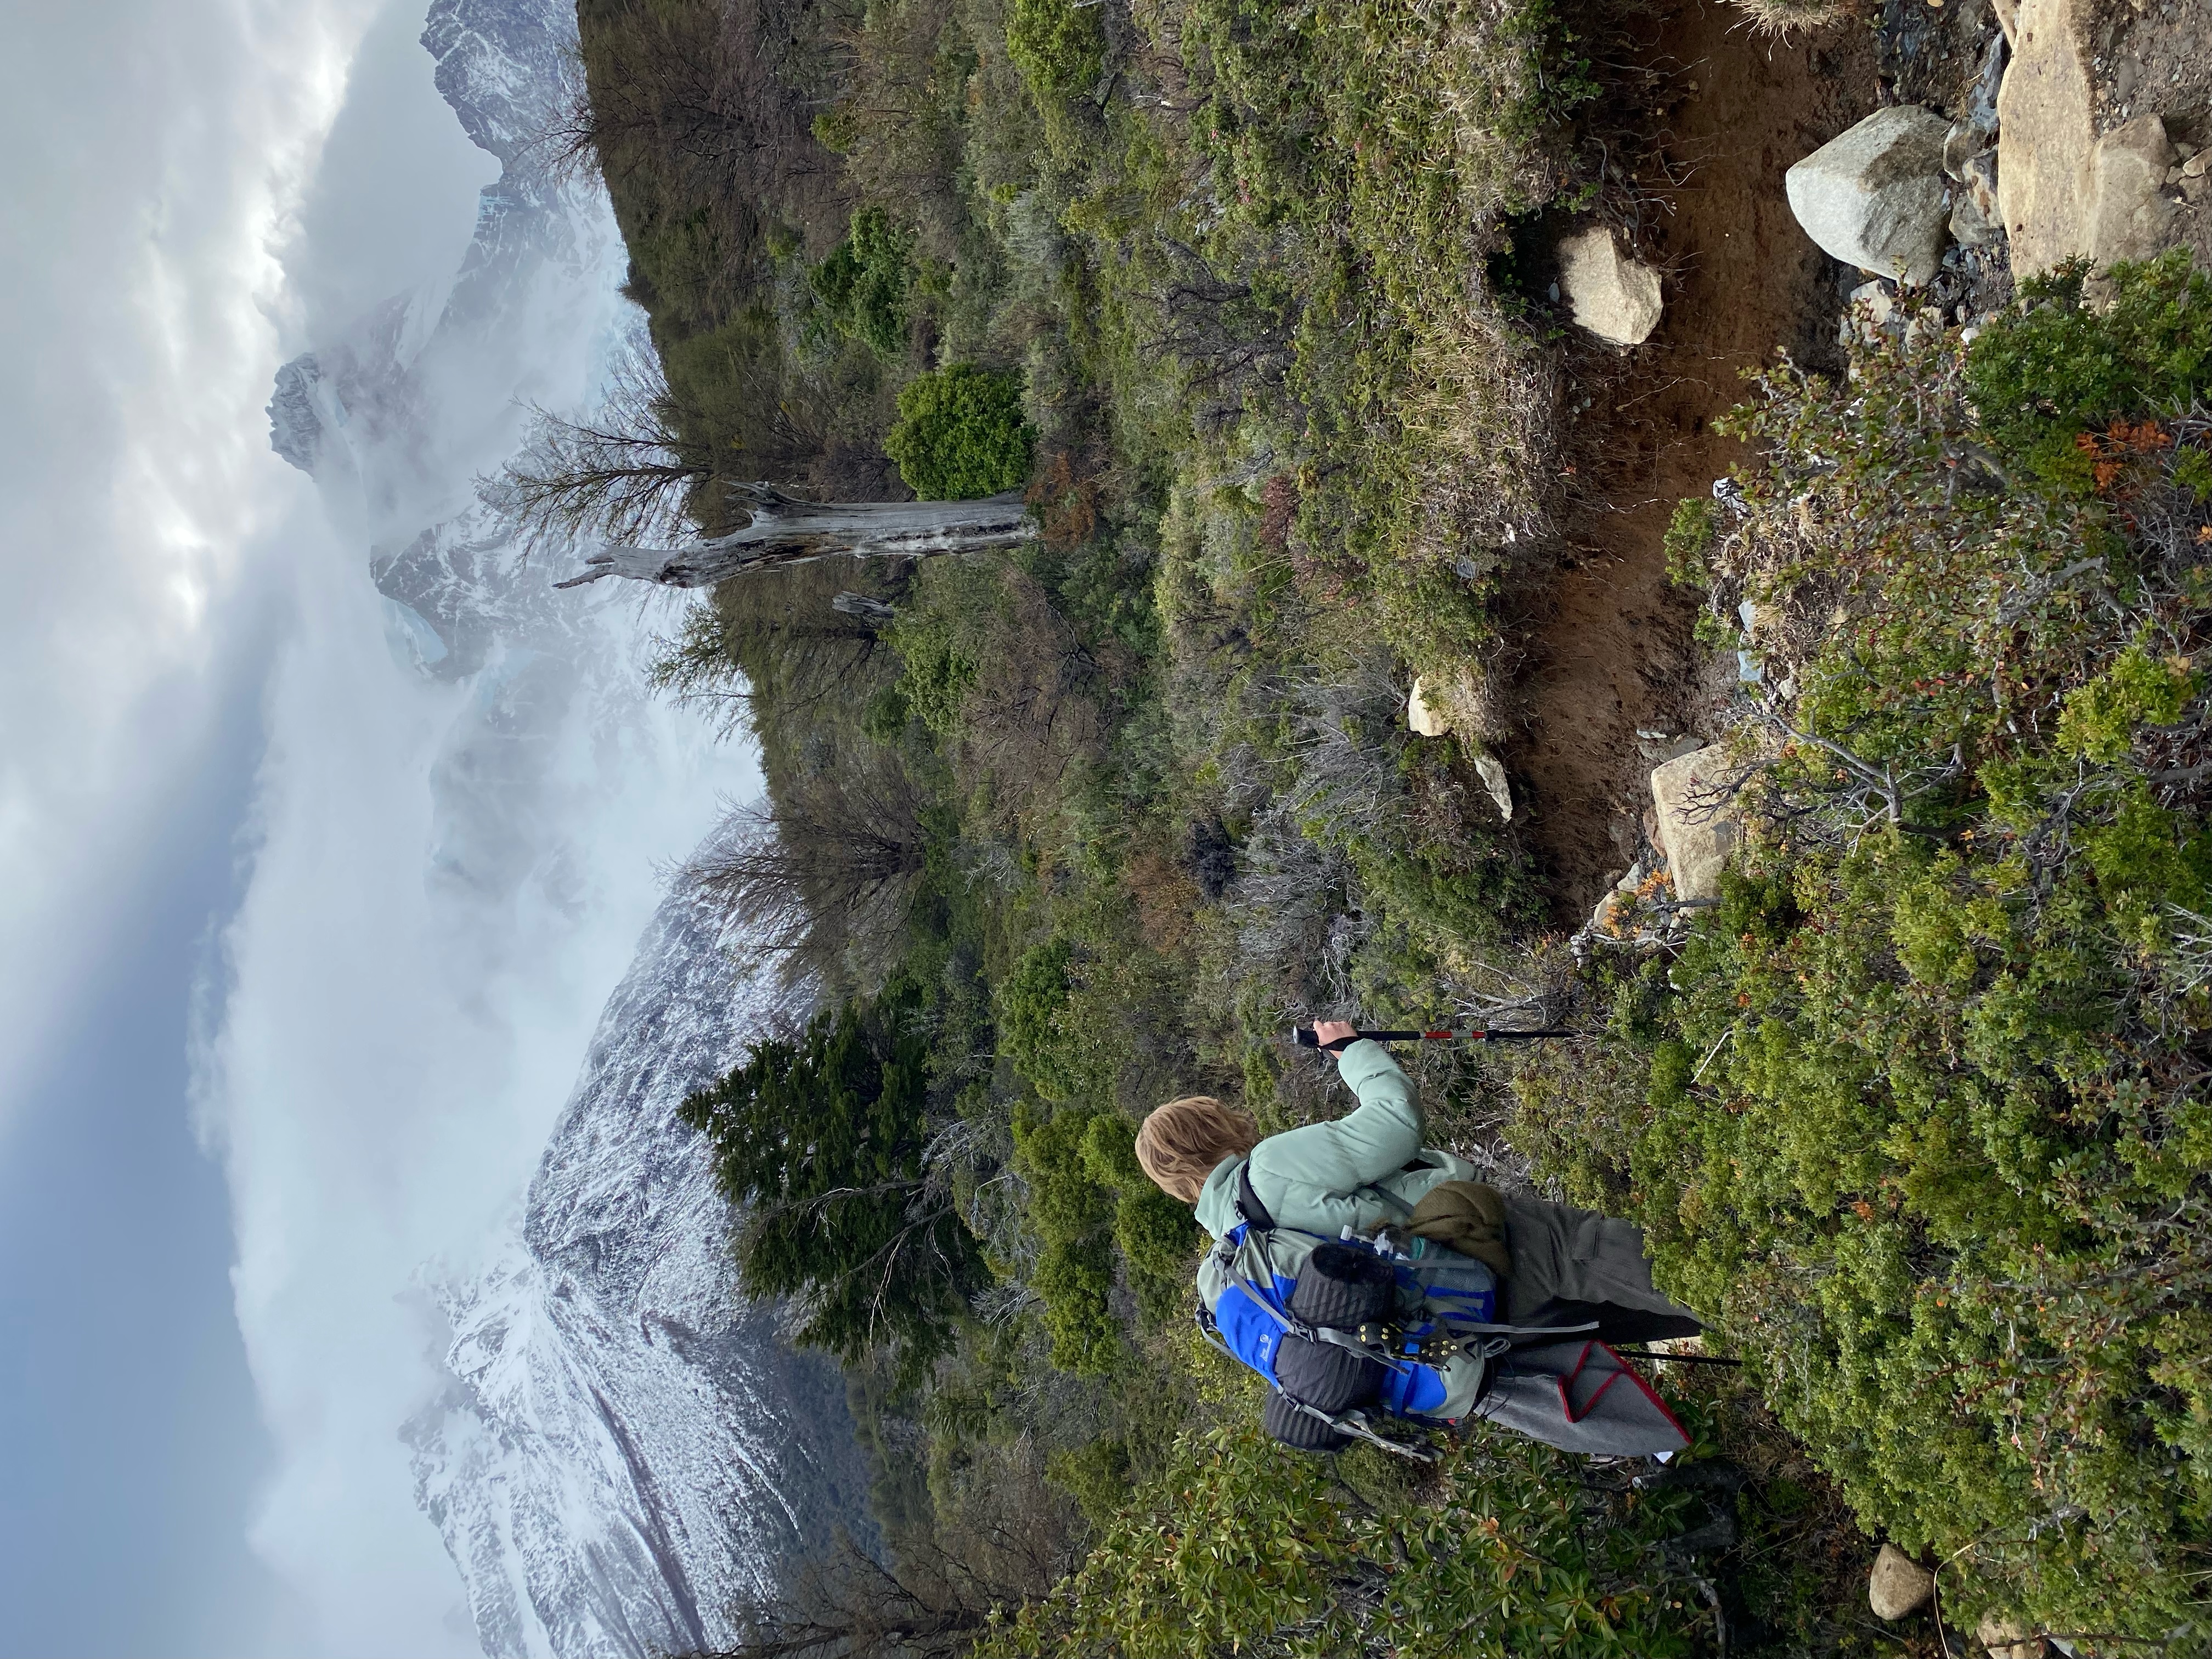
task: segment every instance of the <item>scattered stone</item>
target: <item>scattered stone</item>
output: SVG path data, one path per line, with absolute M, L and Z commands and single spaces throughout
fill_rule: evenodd
M 1693 735 L 1674 736 L 1662 731 L 1648 731 L 1639 728 L 1636 732 L 1638 750 L 1646 763 L 1655 766 L 1692 752 L 1704 746 L 1704 740 Z
M 1731 770 L 1723 746 L 1711 745 L 1664 763 L 1653 771 L 1650 780 L 1656 812 L 1658 845 L 1665 854 L 1677 897 L 1686 900 L 1717 898 L 1720 872 L 1738 839 L 1731 804 L 1713 799 Z
M 1416 734 L 1432 738 L 1448 735 L 1450 730 L 1449 717 L 1443 702 L 1425 678 L 1416 678 L 1409 693 L 1407 714 L 1408 728 Z
M 1965 161 L 1954 194 L 1948 228 L 1954 239 L 1964 246 L 1988 246 L 2002 240 L 2005 233 L 1997 183 L 1997 160 L 1995 151 L 1984 151 Z
M 2045 1642 L 2029 1626 L 2013 1618 L 1992 1612 L 1983 1614 L 1975 1633 L 1991 1659 L 2042 1659 L 2046 1651 Z
M 1965 168 L 1971 161 L 1993 148 L 1996 141 L 1996 133 L 1960 120 L 1954 123 L 1947 134 L 1943 147 L 1942 170 L 1946 176 L 1956 180 L 1963 179 Z
M 1656 328 L 1663 310 L 1659 273 L 1620 248 L 1609 227 L 1596 224 L 1571 235 L 1559 243 L 1560 281 L 1577 323 L 1602 340 L 1624 347 L 1643 343 Z
M 1893 302 L 1888 284 L 1878 279 L 1865 283 L 1851 291 L 1850 300 L 1854 308 L 1863 307 L 1869 323 L 1877 330 L 1887 323 L 1893 309 Z
M 1473 754 L 1473 763 L 1502 819 L 1510 823 L 1513 811 L 1513 801 L 1505 772 L 1501 763 L 1485 749 L 1475 749 Z
M 1881 1547 L 1871 1571 L 1869 1591 L 1870 1608 L 1877 1617 L 1889 1621 L 1905 1618 L 1925 1605 L 1933 1595 L 1934 1575 L 1887 1541 Z
M 1948 217 L 1942 166 L 1948 123 L 1918 106 L 1900 105 L 1877 111 L 1788 170 L 1785 181 L 1789 203 L 1801 225 L 1820 248 L 1844 262 L 1917 286 L 1930 281 L 1938 269 Z
M 1486 725 L 1480 689 L 1474 675 L 1466 672 L 1442 684 L 1428 677 L 1417 677 L 1410 689 L 1407 708 L 1407 728 L 1416 734 L 1434 738 L 1457 734 L 1462 740 L 1489 796 L 1504 820 L 1510 822 L 1514 803 L 1503 763 L 1482 744 Z
M 2183 162 L 2180 169 L 2185 177 L 2192 179 L 2203 177 L 2209 171 L 2212 171 L 2212 149 L 2197 151 Z

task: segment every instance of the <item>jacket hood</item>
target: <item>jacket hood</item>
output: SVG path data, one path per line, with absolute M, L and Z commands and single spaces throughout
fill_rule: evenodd
M 1224 1160 L 1212 1171 L 1202 1188 L 1195 1210 L 1197 1221 L 1217 1240 L 1238 1222 L 1236 1209 L 1240 1175 L 1249 1160 L 1249 1154 L 1238 1154 Z

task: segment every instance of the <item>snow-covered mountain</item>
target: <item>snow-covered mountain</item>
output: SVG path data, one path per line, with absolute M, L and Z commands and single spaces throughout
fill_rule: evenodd
M 426 1267 L 420 1294 L 447 1331 L 441 1394 L 404 1425 L 420 1506 L 444 1535 L 487 1654 L 637 1655 L 690 1651 L 727 1638 L 733 1606 L 770 1583 L 798 1543 L 823 1543 L 836 1523 L 865 1531 L 866 1474 L 835 1368 L 778 1342 L 774 1310 L 747 1305 L 733 1286 L 726 1213 L 702 1147 L 673 1115 L 684 1095 L 726 1071 L 763 1016 L 713 914 L 681 894 L 663 902 L 611 1000 L 527 1195 L 503 1233 L 465 1267 Z M 525 561 L 471 487 L 524 436 L 520 402 L 576 408 L 639 319 L 617 295 L 626 258 L 598 181 L 552 175 L 535 140 L 568 95 L 575 23 L 570 0 L 434 0 L 424 33 L 440 88 L 472 140 L 501 161 L 501 177 L 483 192 L 474 242 L 450 286 L 396 297 L 280 370 L 269 410 L 276 453 L 313 476 L 338 523 L 356 527 L 384 610 L 396 670 L 451 687 L 451 716 L 428 771 L 433 822 L 422 878 L 452 934 L 448 964 L 458 984 L 488 983 L 546 938 L 546 919 L 587 909 L 593 874 L 568 827 L 651 763 L 635 599 L 552 589 L 545 560 Z
M 486 1654 L 665 1655 L 726 1644 L 732 1608 L 773 1584 L 781 1559 L 864 1514 L 867 1470 L 845 1418 L 842 1380 L 832 1364 L 793 1353 L 776 1340 L 773 1310 L 747 1304 L 733 1287 L 725 1209 L 697 1141 L 673 1116 L 684 1096 L 726 1070 L 767 1009 L 744 994 L 712 910 L 679 893 L 653 918 L 632 969 L 607 1006 L 582 1076 L 532 1186 L 520 1225 L 496 1266 L 459 1282 L 426 1273 L 424 1283 L 452 1325 L 449 1389 L 406 1426 L 422 1502 L 460 1566 Z

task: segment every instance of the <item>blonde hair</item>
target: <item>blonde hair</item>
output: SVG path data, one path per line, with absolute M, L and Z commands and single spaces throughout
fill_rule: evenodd
M 1206 1178 L 1224 1158 L 1250 1152 L 1261 1137 L 1252 1116 L 1211 1096 L 1190 1096 L 1167 1102 L 1146 1115 L 1134 1141 L 1136 1156 L 1146 1174 L 1166 1193 L 1185 1203 L 1196 1204 Z

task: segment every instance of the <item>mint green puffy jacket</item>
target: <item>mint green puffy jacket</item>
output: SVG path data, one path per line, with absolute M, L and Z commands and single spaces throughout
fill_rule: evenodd
M 1443 1181 L 1480 1179 L 1475 1167 L 1449 1153 L 1421 1146 L 1423 1124 L 1415 1087 L 1381 1043 L 1362 1038 L 1346 1048 L 1340 1059 L 1340 1073 L 1359 1102 L 1358 1108 L 1339 1121 L 1313 1124 L 1267 1138 L 1249 1154 L 1224 1160 L 1208 1176 L 1196 1206 L 1197 1220 L 1217 1239 L 1237 1224 L 1235 1206 L 1241 1176 L 1249 1161 L 1255 1194 L 1279 1224 L 1334 1239 L 1346 1225 L 1362 1234 L 1386 1222 L 1401 1222 L 1421 1197 Z M 1376 1188 L 1398 1200 L 1388 1202 Z

